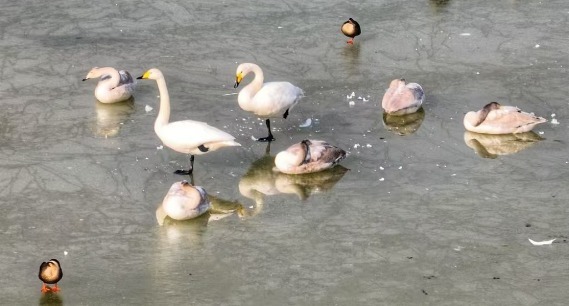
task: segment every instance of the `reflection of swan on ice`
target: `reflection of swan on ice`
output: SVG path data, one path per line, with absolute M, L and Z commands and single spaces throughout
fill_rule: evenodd
M 417 131 L 421 125 L 424 119 L 425 115 L 423 108 L 421 108 L 416 112 L 399 116 L 390 115 L 386 113 L 383 114 L 383 123 L 387 130 L 401 136 L 409 135 Z
M 239 183 L 239 190 L 242 195 L 250 199 L 254 200 L 256 205 L 254 209 L 249 211 L 244 211 L 245 216 L 257 215 L 263 208 L 265 197 L 280 194 L 296 194 L 300 199 L 304 200 L 313 194 L 328 191 L 338 182 L 349 169 L 341 166 L 337 166 L 327 170 L 315 173 L 298 175 L 290 175 L 274 171 L 274 157 L 267 154 L 261 158 L 253 162 L 247 172 L 241 179 Z
M 483 134 L 466 131 L 464 134 L 464 140 L 466 145 L 474 150 L 480 156 L 484 158 L 496 158 L 500 155 L 505 155 L 517 153 L 530 147 L 539 141 L 544 139 L 540 137 L 540 136 L 533 132 L 520 133 L 516 134 L 493 135 L 489 134 Z
M 134 98 L 127 99 L 129 100 L 111 104 L 107 104 L 99 102 L 95 102 L 96 124 L 94 128 L 94 132 L 96 136 L 107 138 L 116 136 L 127 118 L 135 111 Z

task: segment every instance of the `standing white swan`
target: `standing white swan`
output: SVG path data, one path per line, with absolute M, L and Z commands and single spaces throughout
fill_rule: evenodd
M 169 122 L 170 110 L 170 101 L 168 91 L 164 77 L 160 70 L 154 68 L 148 70 L 141 76 L 136 79 L 151 79 L 156 80 L 160 95 L 160 103 L 159 112 L 154 127 L 155 132 L 165 146 L 169 147 L 174 150 L 181 153 L 191 154 L 190 159 L 191 164 L 189 170 L 185 171 L 177 169 L 176 174 L 192 174 L 194 159 L 194 155 L 200 155 L 228 146 L 241 146 L 235 141 L 233 136 L 223 131 L 211 126 L 204 122 L 189 120 Z
M 136 82 L 127 71 L 123 70 L 118 71 L 112 67 L 94 67 L 89 72 L 85 78 L 82 81 L 94 78 L 100 78 L 95 90 L 95 96 L 97 100 L 103 103 L 114 103 L 128 100 L 132 95 L 135 89 Z
M 268 130 L 268 136 L 256 140 L 263 142 L 269 142 L 275 139 L 272 134 L 270 126 L 270 118 L 288 117 L 290 111 L 304 95 L 303 90 L 288 82 L 271 82 L 263 83 L 264 78 L 262 70 L 258 65 L 251 63 L 241 63 L 236 70 L 236 81 L 234 87 L 236 89 L 244 77 L 252 71 L 255 75 L 254 80 L 240 91 L 238 97 L 239 106 L 246 111 L 252 112 L 260 118 L 266 118 L 265 122 Z

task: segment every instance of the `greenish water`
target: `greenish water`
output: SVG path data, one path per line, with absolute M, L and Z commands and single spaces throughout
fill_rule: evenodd
M 360 3 L 335 1 L 148 1 L 98 2 L 33 0 L 0 4 L 0 209 L 0 254 L 4 305 L 155 305 L 159 304 L 232 305 L 558 305 L 566 303 L 569 274 L 567 255 L 568 94 L 569 7 L 562 1 L 365 1 Z M 207 122 L 234 135 L 243 146 L 196 157 L 194 178 L 227 213 L 241 206 L 233 215 L 206 215 L 190 222 L 157 221 L 156 209 L 173 183 L 182 179 L 171 172 L 188 164 L 188 157 L 161 146 L 152 126 L 158 110 L 157 87 L 153 81 L 140 81 L 133 102 L 116 105 L 99 105 L 92 94 L 96 83 L 80 81 L 93 66 L 110 66 L 129 70 L 135 77 L 152 66 L 163 70 L 172 100 L 172 120 L 194 119 Z M 275 141 L 266 156 L 266 146 L 250 139 L 265 133 L 264 122 L 239 108 L 233 87 L 236 66 L 243 62 L 255 62 L 263 68 L 267 81 L 291 81 L 307 94 L 286 120 L 273 120 Z M 542 124 L 534 130 L 544 140 L 521 144 L 510 139 L 473 139 L 464 133 L 462 117 L 493 100 L 560 122 Z M 350 151 L 337 172 L 300 179 L 277 175 L 270 171 L 272 155 L 305 138 L 322 139 Z M 424 112 L 403 132 L 383 122 L 380 100 L 391 79 L 403 77 L 425 88 Z M 59 258 L 64 272 L 59 295 L 42 297 L 37 272 L 41 261 Z M 347 45 L 339 27 L 349 16 L 359 21 L 363 29 L 354 46 Z M 532 246 L 527 238 L 539 241 L 558 238 L 551 246 Z

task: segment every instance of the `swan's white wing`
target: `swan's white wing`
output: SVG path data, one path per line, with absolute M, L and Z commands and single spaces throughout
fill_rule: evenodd
M 299 88 L 288 82 L 269 82 L 263 84 L 263 87 L 254 95 L 255 113 L 259 115 L 281 115 L 288 109 L 292 108 L 304 95 L 302 89 Z
M 189 120 L 172 122 L 161 128 L 157 133 L 162 141 L 167 145 L 177 150 L 191 150 L 201 145 L 214 142 L 233 141 L 235 138 L 231 135 L 221 130 L 211 126 L 204 122 Z

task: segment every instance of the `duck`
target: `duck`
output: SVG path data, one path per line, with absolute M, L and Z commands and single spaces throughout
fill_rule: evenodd
M 278 153 L 275 157 L 275 169 L 273 170 L 288 174 L 301 174 L 312 173 L 322 171 L 333 167 L 346 157 L 346 152 L 342 149 L 321 140 L 310 140 L 306 139 L 298 143 L 294 144 L 285 150 Z
M 341 27 L 341 30 L 344 35 L 351 38 L 346 42 L 349 44 L 353 44 L 354 38 L 359 35 L 361 34 L 361 30 L 360 26 L 358 22 L 351 18 L 349 18 L 348 21 L 344 22 Z
M 241 146 L 232 135 L 201 121 L 188 120 L 169 122 L 170 110 L 170 101 L 166 82 L 162 72 L 156 68 L 152 68 L 143 73 L 144 74 L 136 79 L 150 79 L 156 81 L 160 95 L 160 102 L 159 111 L 154 126 L 155 133 L 166 146 L 177 152 L 190 154 L 190 166 L 189 170 L 178 170 L 174 173 L 184 175 L 192 175 L 194 166 L 194 155 L 200 155 L 215 151 L 221 148 L 231 146 Z
M 523 112 L 519 108 L 512 106 L 504 106 L 496 102 L 490 102 L 484 106 L 481 110 L 468 112 L 464 118 L 463 123 L 466 130 L 472 132 L 486 134 L 501 134 L 522 133 L 531 131 L 537 124 L 548 122 L 545 118 L 536 116 L 532 113 Z
M 56 259 L 51 259 L 47 262 L 44 262 L 40 265 L 38 277 L 43 283 L 41 291 L 44 293 L 51 292 L 56 292 L 61 291 L 57 284 L 62 278 L 63 274 L 60 262 Z M 55 286 L 51 287 L 45 284 L 55 284 Z
M 422 87 L 416 83 L 407 83 L 404 78 L 392 80 L 382 99 L 382 107 L 385 113 L 396 116 L 408 114 L 417 112 L 421 107 L 425 97 Z
M 118 71 L 112 67 L 94 67 L 89 72 L 85 78 L 81 81 L 86 81 L 89 79 L 100 78 L 94 93 L 97 100 L 103 103 L 115 103 L 127 100 L 131 98 L 134 92 L 136 85 L 135 81 L 129 72 L 122 70 Z
M 236 74 L 236 80 L 234 88 L 238 87 L 244 77 L 249 73 L 253 72 L 255 76 L 252 82 L 243 88 L 238 95 L 238 103 L 241 108 L 246 111 L 251 112 L 261 118 L 265 118 L 266 126 L 268 130 L 268 136 L 256 140 L 260 142 L 270 142 L 275 140 L 271 131 L 270 122 L 270 118 L 278 118 L 282 116 L 285 120 L 292 108 L 304 97 L 304 93 L 302 89 L 288 82 L 271 82 L 263 83 L 264 78 L 262 69 L 257 65 L 253 63 L 242 63 L 237 67 Z
M 189 220 L 200 216 L 210 209 L 211 205 L 204 188 L 200 186 L 195 186 L 184 180 L 175 183 L 171 186 L 162 203 L 162 207 L 166 215 L 175 220 Z

